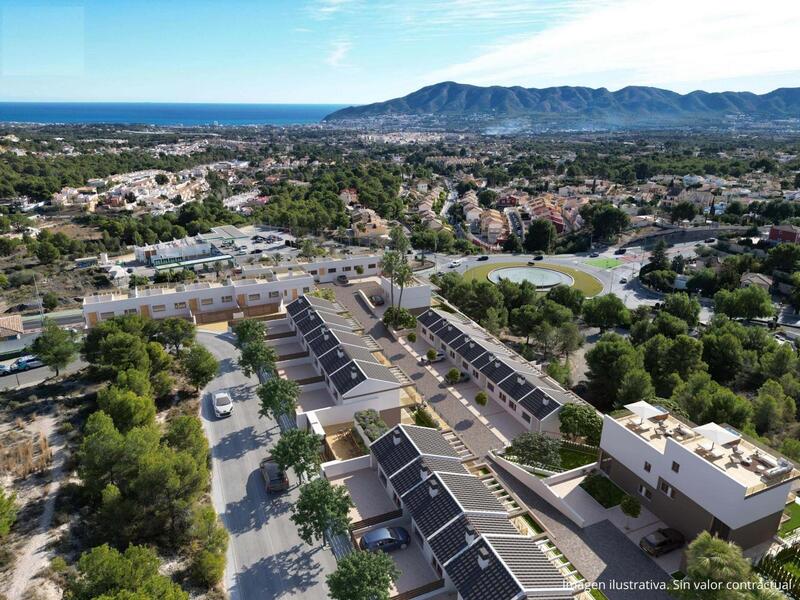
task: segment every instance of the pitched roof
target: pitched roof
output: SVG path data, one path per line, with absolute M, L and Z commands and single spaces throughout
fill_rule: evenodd
M 538 589 L 538 590 L 549 589 L 563 592 L 566 586 L 565 579 L 545 555 L 537 542 L 528 537 L 520 536 L 510 537 L 491 535 L 485 535 L 484 538 L 525 590 Z
M 371 444 L 370 449 L 386 475 L 391 478 L 394 474 L 423 455 L 459 460 L 460 458 L 453 448 L 436 429 L 400 424 L 390 430 Z
M 430 536 L 449 522 L 463 512 L 455 498 L 442 483 L 438 473 L 428 478 L 425 483 L 410 490 L 403 498 L 403 502 L 413 518 L 416 525 L 426 538 Z
M 498 384 L 515 372 L 514 369 L 505 361 L 494 355 L 493 357 L 487 357 L 488 359 L 486 363 L 480 370 L 488 379 Z
M 510 522 L 507 515 L 503 515 L 492 513 L 463 513 L 457 519 L 435 533 L 428 541 L 433 552 L 441 564 L 445 564 L 458 553 L 468 546 L 468 539 L 475 534 L 482 534 L 493 533 L 507 535 L 519 535 L 518 531 Z
M 444 484 L 466 513 L 472 511 L 493 512 L 507 514 L 506 510 L 497 498 L 489 490 L 481 480 L 474 476 L 442 472 L 435 474 Z
M 468 474 L 459 458 L 422 455 L 407 465 L 396 472 L 390 479 L 395 490 L 401 497 L 411 489 L 429 477 L 432 472 L 446 472 Z
M 370 351 L 364 348 L 347 344 L 340 344 L 319 358 L 319 361 L 325 371 L 330 375 L 352 360 L 356 359 L 368 362 L 377 362 L 377 360 Z
M 355 361 L 350 361 L 349 363 L 329 376 L 335 388 L 342 396 L 367 379 L 362 370 L 358 368 Z
M 490 545 L 482 538 L 444 565 L 444 569 L 454 584 L 462 600 L 513 600 L 522 592 L 522 588 L 516 581 L 511 573 L 492 551 Z M 478 560 L 482 553 L 486 555 L 488 561 L 484 568 L 479 565 Z

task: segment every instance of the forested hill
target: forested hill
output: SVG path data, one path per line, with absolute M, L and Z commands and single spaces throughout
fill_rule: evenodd
M 326 121 L 358 119 L 370 117 L 435 115 L 445 117 L 467 117 L 478 115 L 501 117 L 547 116 L 551 117 L 592 117 L 627 122 L 690 121 L 694 119 L 717 119 L 730 115 L 745 115 L 757 118 L 775 119 L 800 117 L 800 88 L 783 88 L 761 95 L 745 92 L 712 93 L 697 91 L 682 95 L 668 90 L 649 87 L 631 86 L 612 92 L 604 88 L 597 89 L 566 86 L 537 89 L 533 88 L 490 86 L 482 87 L 449 82 L 426 86 L 404 97 L 362 106 L 354 106 L 339 110 L 327 116 Z

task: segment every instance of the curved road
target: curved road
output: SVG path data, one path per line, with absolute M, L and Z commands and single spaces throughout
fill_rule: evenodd
M 259 417 L 255 389 L 258 383 L 255 377 L 245 377 L 236 364 L 237 352 L 228 334 L 217 335 L 198 331 L 198 341 L 220 360 L 220 373 L 205 389 L 202 396 L 201 417 L 212 452 L 212 498 L 214 506 L 230 534 L 227 569 L 224 582 L 232 600 L 262 600 L 293 598 L 316 600 L 328 597 L 325 576 L 335 570 L 335 560 L 328 548 L 309 547 L 298 537 L 295 526 L 290 520 L 291 508 L 298 495 L 297 487 L 277 496 L 266 493 L 258 464 L 278 438 L 279 430 L 275 422 Z M 233 416 L 222 420 L 215 418 L 210 403 L 210 394 L 223 389 L 228 390 L 234 402 Z

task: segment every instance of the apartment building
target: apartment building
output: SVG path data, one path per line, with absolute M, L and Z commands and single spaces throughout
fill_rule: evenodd
M 490 400 L 499 404 L 529 431 L 558 433 L 560 425 L 558 414 L 563 405 L 568 403 L 581 402 L 580 398 L 562 388 L 555 382 L 471 321 L 458 315 L 435 309 L 430 309 L 417 318 L 417 334 L 419 339 L 444 352 L 447 360 L 470 377 L 488 395 Z
M 377 406 L 399 406 L 402 389 L 412 383 L 397 367 L 387 367 L 378 360 L 376 354 L 381 348 L 374 339 L 363 334 L 359 325 L 345 314 L 340 305 L 312 296 L 304 296 L 287 304 L 286 309 L 289 324 L 303 350 L 308 351 L 316 372 L 324 378 L 325 384 L 336 404 L 340 405 L 358 402 L 370 402 Z
M 423 554 L 436 573 L 444 580 L 446 590 L 457 594 L 458 600 L 509 600 L 523 598 L 571 598 L 575 593 L 565 578 L 543 551 L 544 540 L 524 536 L 511 524 L 507 511 L 481 480 L 468 472 L 451 446 L 438 430 L 429 428 L 399 424 L 370 445 L 372 467 L 377 470 L 379 480 L 397 507 L 410 519 L 412 532 L 422 549 Z
M 626 405 L 630 412 L 618 417 L 604 415 L 600 464 L 604 472 L 627 493 L 638 496 L 645 507 L 670 526 L 680 531 L 689 539 L 706 530 L 747 549 L 770 539 L 776 533 L 793 483 L 800 473 L 789 460 L 756 445 L 730 426 L 711 423 L 699 427 L 670 413 L 664 408 L 644 402 Z
M 265 278 L 253 279 L 229 280 L 223 283 L 208 282 L 136 288 L 123 292 L 114 292 L 87 296 L 83 301 L 83 313 L 86 326 L 91 327 L 102 321 L 123 315 L 136 314 L 149 318 L 158 319 L 173 317 L 185 318 L 199 324 L 227 320 L 239 314 L 245 317 L 252 317 L 277 312 L 282 303 L 289 302 L 310 291 L 314 284 L 312 276 L 304 272 L 274 273 Z

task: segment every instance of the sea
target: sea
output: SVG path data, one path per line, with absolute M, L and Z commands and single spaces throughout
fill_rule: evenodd
M 78 103 L 0 102 L 0 122 L 9 123 L 66 124 L 110 124 L 172 126 L 203 126 L 218 125 L 223 126 L 268 125 L 287 126 L 319 123 L 325 116 L 345 106 L 326 104 L 224 104 L 202 103 Z

